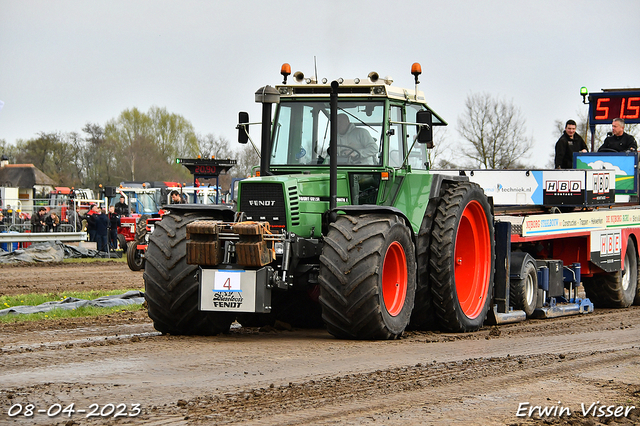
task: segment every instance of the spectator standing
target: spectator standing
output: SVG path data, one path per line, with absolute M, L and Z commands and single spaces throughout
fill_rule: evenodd
M 97 213 L 97 207 L 95 204 L 91 204 L 90 210 L 88 211 L 86 215 L 87 227 L 87 231 L 89 235 L 89 242 L 96 242 L 96 222 L 95 217 Z
M 73 232 L 81 232 L 82 228 L 82 225 L 79 206 L 75 205 L 75 211 L 72 210 L 68 215 L 68 222 L 73 228 Z
M 120 216 L 115 210 L 115 206 L 109 206 L 109 212 L 108 216 L 109 220 L 109 242 L 111 249 L 115 251 L 117 248 L 118 243 L 117 234 L 118 229 L 121 224 Z
M 584 140 L 580 135 L 576 133 L 576 122 L 573 120 L 568 120 L 565 125 L 565 129 L 563 133 L 556 143 L 555 148 L 555 169 L 571 169 L 573 166 L 573 152 L 587 152 L 587 146 Z
M 115 205 L 115 213 L 119 215 L 121 217 L 125 217 L 129 216 L 130 213 L 129 206 L 126 204 L 124 195 L 121 195 L 118 202 Z
M 45 232 L 47 226 L 45 222 L 46 217 L 46 210 L 44 207 L 40 207 L 37 212 L 32 215 L 31 220 L 31 232 Z
M 50 215 L 46 217 L 45 221 L 46 225 L 46 228 L 47 232 L 57 232 L 59 231 L 60 219 L 55 211 L 51 211 Z
M 108 237 L 109 219 L 107 215 L 103 212 L 101 207 L 97 205 L 96 209 L 96 213 L 92 215 L 93 217 L 95 228 L 95 240 L 97 243 L 97 250 L 103 252 L 108 252 Z

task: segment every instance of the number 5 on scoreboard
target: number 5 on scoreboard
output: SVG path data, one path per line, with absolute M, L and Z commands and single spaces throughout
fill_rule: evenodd
M 241 271 L 225 271 L 217 270 L 215 274 L 214 285 L 213 291 L 236 292 L 241 292 Z

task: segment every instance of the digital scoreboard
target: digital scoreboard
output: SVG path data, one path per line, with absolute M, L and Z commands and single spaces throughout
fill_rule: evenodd
M 629 90 L 618 90 L 604 91 L 600 93 L 593 93 L 589 94 L 589 116 L 591 125 L 604 124 L 610 124 L 614 118 L 620 118 L 624 119 L 626 123 L 640 123 L 640 89 L 633 89 Z

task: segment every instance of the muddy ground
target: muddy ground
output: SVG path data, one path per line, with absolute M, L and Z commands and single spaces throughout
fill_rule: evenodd
M 380 342 L 336 340 L 323 330 L 234 328 L 229 334 L 212 337 L 187 337 L 157 334 L 144 312 L 118 313 L 96 319 L 55 320 L 0 326 L 0 424 L 115 424 L 182 425 L 220 424 L 423 425 L 640 424 L 640 306 L 625 310 L 599 310 L 592 314 L 484 328 L 476 333 L 407 332 L 401 340 Z M 142 272 L 131 272 L 122 261 L 96 264 L 0 267 L 0 294 L 99 289 L 143 288 Z

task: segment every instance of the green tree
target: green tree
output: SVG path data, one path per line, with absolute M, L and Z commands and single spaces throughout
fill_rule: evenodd
M 178 157 L 193 157 L 198 155 L 199 142 L 191 123 L 183 117 L 174 113 L 170 113 L 164 108 L 155 106 L 150 108 L 148 115 L 151 123 L 149 134 L 157 147 L 157 151 L 165 158 L 168 163 L 172 163 Z
M 97 190 L 100 184 L 105 185 L 116 185 L 124 178 L 125 174 L 123 170 L 125 166 L 120 166 L 118 162 L 119 154 L 119 147 L 117 142 L 113 140 L 108 140 L 105 134 L 105 130 L 101 125 L 92 123 L 87 123 L 82 131 L 87 135 L 84 138 L 84 146 L 81 152 L 83 170 L 85 171 L 84 185 Z
M 143 159 L 139 157 L 140 153 L 138 146 L 150 136 L 152 123 L 149 116 L 135 108 L 124 110 L 117 119 L 109 120 L 105 126 L 105 135 L 106 139 L 112 141 L 117 145 L 118 151 L 118 163 L 126 167 L 128 174 L 127 178 L 132 181 L 136 180 L 136 165 Z
M 0 139 L 0 157 L 3 155 L 7 157 L 10 164 L 16 163 L 16 159 L 19 154 L 19 151 L 16 145 L 8 144 L 4 139 Z
M 525 120 L 521 115 L 520 110 L 511 102 L 494 98 L 487 94 L 472 94 L 467 97 L 465 104 L 465 111 L 459 119 L 459 133 L 466 140 L 467 144 L 462 151 L 465 157 L 471 161 L 471 167 L 480 167 L 490 169 L 506 169 L 523 167 L 522 159 L 529 158 L 532 142 L 532 138 L 526 136 Z

